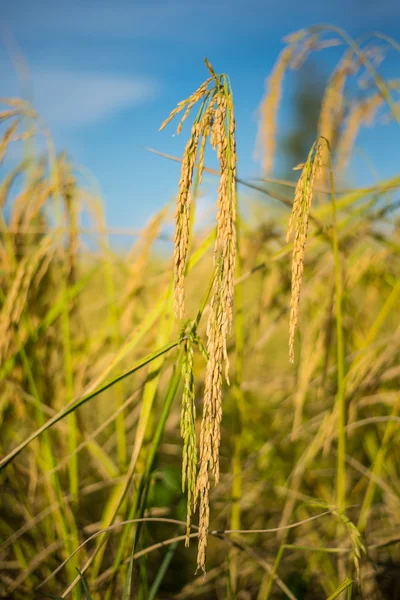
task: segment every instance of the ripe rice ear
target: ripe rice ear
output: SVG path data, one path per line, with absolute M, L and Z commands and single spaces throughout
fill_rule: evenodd
M 266 92 L 259 109 L 260 119 L 257 143 L 258 152 L 262 155 L 262 168 L 264 173 L 268 174 L 272 171 L 276 146 L 276 131 L 277 115 L 282 93 L 282 84 L 285 73 L 294 55 L 294 45 L 289 45 L 282 50 L 276 62 L 273 70 L 266 82 Z
M 14 120 L 5 132 L 0 143 L 0 166 L 4 159 L 7 149 L 8 145 L 14 138 L 18 125 L 18 120 Z
M 351 106 L 342 132 L 338 142 L 337 151 L 337 168 L 340 172 L 345 169 L 348 163 L 358 135 L 362 126 L 371 124 L 377 112 L 382 105 L 384 100 L 380 92 L 376 92 L 368 98 L 360 102 L 354 102 Z
M 218 193 L 217 231 L 214 252 L 214 269 L 211 307 L 207 327 L 207 361 L 199 453 L 200 457 L 199 468 L 197 474 L 193 461 L 197 454 L 194 449 L 195 439 L 193 397 L 194 392 L 192 376 L 192 346 L 186 342 L 186 359 L 184 365 L 185 382 L 181 422 L 181 431 L 184 442 L 183 471 L 183 485 L 188 485 L 188 536 L 191 516 L 199 503 L 199 519 L 198 568 L 204 571 L 210 510 L 209 503 L 210 475 L 214 475 L 215 483 L 219 481 L 219 462 L 220 430 L 222 415 L 222 371 L 225 364 L 225 378 L 229 382 L 228 374 L 229 366 L 226 344 L 226 340 L 232 324 L 234 288 L 234 280 L 236 268 L 236 155 L 234 108 L 230 84 L 225 75 L 217 76 L 207 60 L 206 64 L 211 76 L 188 100 L 181 102 L 164 123 L 162 128 L 179 112 L 186 107 L 183 118 L 178 127 L 178 134 L 190 110 L 198 100 L 203 99 L 202 104 L 194 123 L 183 155 L 178 198 L 175 215 L 176 224 L 174 244 L 174 309 L 176 316 L 182 317 L 184 313 L 184 280 L 188 253 L 190 230 L 190 195 L 197 153 L 199 148 L 198 182 L 200 181 L 204 164 L 204 154 L 207 138 L 217 154 L 220 166 L 220 179 Z M 216 85 L 209 91 L 208 86 L 212 81 Z
M 309 215 L 311 207 L 314 189 L 314 184 L 319 172 L 321 165 L 322 143 L 315 143 L 312 148 L 307 159 L 296 187 L 292 212 L 290 217 L 288 230 L 286 240 L 289 242 L 294 229 L 294 240 L 292 258 L 291 294 L 290 307 L 289 338 L 289 359 L 292 364 L 294 361 L 294 346 L 295 336 L 298 320 L 298 315 L 304 263 L 305 246 L 307 238 Z
M 185 546 L 189 547 L 191 519 L 193 511 L 195 492 L 197 469 L 197 455 L 196 424 L 195 387 L 193 369 L 193 348 L 195 340 L 193 331 L 190 331 L 187 336 L 188 339 L 184 341 L 185 347 L 184 358 L 182 368 L 182 373 L 184 381 L 180 427 L 181 434 L 184 444 L 183 449 L 182 472 L 182 492 L 187 488 L 187 522 Z
M 332 148 L 338 127 L 342 118 L 344 102 L 344 94 L 346 82 L 349 75 L 353 73 L 356 69 L 352 52 L 348 51 L 335 69 L 330 78 L 323 97 L 318 125 L 318 135 L 327 139 Z M 322 150 L 322 163 L 325 165 L 328 161 L 328 149 L 325 144 Z M 322 184 L 328 186 L 328 177 L 327 174 Z M 327 171 L 322 170 L 321 175 Z
M 33 278 L 43 259 L 50 250 L 52 245 L 52 241 L 50 237 L 46 236 L 42 240 L 34 253 L 27 256 L 20 262 L 16 270 L 11 287 L 8 291 L 7 296 L 0 315 L 0 362 L 4 362 L 8 349 L 15 337 L 14 333 L 14 329 L 18 324 L 26 304 L 28 294 Z
M 196 497 L 200 499 L 199 530 L 199 542 L 197 562 L 198 569 L 205 570 L 206 547 L 209 522 L 209 501 L 210 475 L 214 475 L 215 483 L 219 482 L 219 463 L 220 431 L 222 416 L 222 393 L 223 367 L 225 363 L 225 378 L 229 384 L 228 372 L 229 366 L 226 343 L 227 336 L 231 328 L 233 312 L 234 280 L 236 269 L 236 165 L 235 122 L 232 95 L 225 78 L 224 87 L 218 95 L 212 131 L 211 143 L 216 149 L 220 165 L 220 181 L 218 195 L 217 235 L 214 253 L 215 272 L 214 277 L 214 286 L 210 313 L 207 325 L 207 349 L 208 359 L 206 371 L 203 411 L 200 439 L 200 462 L 196 488 Z

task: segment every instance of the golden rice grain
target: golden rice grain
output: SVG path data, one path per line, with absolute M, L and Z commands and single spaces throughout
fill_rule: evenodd
M 206 371 L 202 421 L 200 437 L 200 464 L 196 487 L 196 495 L 199 499 L 199 544 L 197 561 L 198 567 L 204 571 L 209 520 L 209 503 L 210 473 L 214 476 L 215 482 L 219 482 L 219 463 L 220 431 L 222 416 L 222 369 L 225 362 L 225 378 L 229 384 L 228 372 L 229 366 L 226 344 L 226 340 L 232 324 L 234 281 L 236 265 L 236 168 L 235 123 L 232 98 L 231 94 L 227 95 L 221 93 L 218 97 L 212 130 L 212 145 L 216 148 L 220 166 L 220 181 L 218 195 L 217 235 L 214 254 L 215 274 L 213 294 L 207 328 L 207 347 L 208 361 Z
M 315 181 L 321 166 L 322 144 L 318 143 L 313 145 L 296 187 L 292 212 L 290 217 L 288 230 L 286 240 L 289 241 L 295 228 L 292 258 L 292 275 L 290 309 L 289 340 L 289 359 L 292 364 L 294 361 L 294 342 L 298 319 L 298 314 L 302 280 L 304 265 L 304 258 L 305 246 L 307 238 L 309 216 L 313 195 Z
M 332 74 L 327 85 L 323 99 L 320 114 L 318 126 L 318 131 L 319 135 L 325 137 L 332 145 L 332 137 L 336 118 L 340 115 L 343 104 L 344 96 L 344 89 L 348 75 L 351 73 L 353 65 L 352 56 L 351 52 L 347 52 Z
M 348 163 L 358 135 L 361 127 L 364 125 L 370 125 L 384 100 L 381 94 L 377 92 L 360 102 L 353 102 L 351 106 L 342 132 L 338 142 L 337 151 L 337 162 L 336 166 L 339 171 L 345 169 Z
M 8 290 L 7 297 L 0 314 L 0 363 L 4 360 L 7 351 L 11 343 L 15 340 L 14 327 L 17 327 L 24 309 L 33 278 L 40 264 L 45 256 L 50 250 L 52 242 L 49 236 L 45 236 L 39 244 L 35 252 L 24 258 L 17 267 L 10 289 Z
M 189 115 L 191 110 L 196 103 L 206 94 L 208 86 L 212 80 L 212 77 L 206 80 L 189 98 L 178 103 L 177 107 L 171 112 L 167 119 L 165 119 L 159 129 L 160 131 L 165 128 L 168 123 L 173 120 L 174 117 L 186 107 L 185 112 L 181 120 L 178 125 L 177 134 L 181 133 L 182 125 Z
M 285 72 L 289 65 L 294 53 L 294 45 L 289 45 L 282 50 L 271 74 L 266 83 L 266 92 L 261 104 L 259 111 L 260 115 L 260 122 L 258 134 L 257 145 L 262 154 L 262 167 L 265 174 L 271 173 L 273 166 L 276 143 L 276 132 L 277 114 L 282 92 L 282 83 Z
M 187 101 L 181 102 L 164 123 L 162 127 L 186 106 L 186 110 L 178 128 L 179 133 L 183 122 L 196 102 L 203 98 L 202 106 L 193 124 L 191 134 L 183 155 L 178 198 L 175 215 L 176 225 L 174 243 L 174 306 L 176 315 L 182 318 L 184 311 L 184 281 L 190 233 L 190 196 L 196 157 L 199 149 L 198 179 L 200 183 L 204 164 L 204 155 L 207 138 L 217 154 L 220 167 L 220 178 L 218 192 L 217 232 L 214 253 L 214 281 L 207 330 L 207 361 L 199 451 L 199 469 L 196 477 L 195 461 L 197 456 L 195 431 L 194 386 L 192 369 L 193 359 L 193 341 L 186 341 L 184 368 L 184 389 L 181 420 L 181 433 L 184 440 L 183 465 L 183 485 L 188 487 L 187 540 L 189 535 L 191 515 L 199 502 L 199 518 L 198 567 L 204 571 L 209 520 L 209 502 L 210 474 L 214 476 L 215 482 L 219 481 L 219 464 L 220 430 L 222 415 L 222 370 L 225 363 L 225 377 L 229 384 L 228 374 L 229 366 L 226 344 L 226 340 L 232 324 L 234 284 L 236 265 L 236 154 L 234 109 L 230 87 L 225 76 L 217 76 L 206 59 L 211 76 Z M 215 83 L 214 89 L 207 91 L 211 80 Z
M 319 47 L 318 46 L 319 34 L 315 34 L 305 38 L 299 49 L 299 50 L 293 58 L 290 65 L 292 69 L 297 70 L 301 68 L 311 52 Z
M 200 133 L 199 124 L 192 126 L 192 135 L 186 146 L 182 162 L 179 186 L 179 192 L 175 215 L 175 220 L 176 224 L 174 242 L 174 310 L 175 314 L 178 318 L 182 318 L 184 314 L 184 281 L 189 241 L 191 188 Z
M 18 120 L 14 120 L 5 132 L 0 143 L 0 166 L 5 156 L 8 145 L 13 139 L 15 135 L 18 125 Z
M 183 449 L 182 472 L 182 492 L 187 488 L 187 521 L 185 545 L 189 547 L 191 520 L 195 498 L 195 492 L 197 468 L 197 450 L 196 431 L 195 427 L 196 421 L 195 392 L 195 387 L 193 371 L 193 346 L 195 341 L 193 331 L 190 331 L 187 335 L 185 342 L 185 350 L 182 371 L 184 383 L 181 414 L 180 429 L 184 444 Z

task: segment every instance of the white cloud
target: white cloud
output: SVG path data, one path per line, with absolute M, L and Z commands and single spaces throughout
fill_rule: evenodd
M 160 84 L 154 77 L 137 75 L 120 75 L 98 72 L 69 69 L 58 69 L 35 65 L 29 65 L 29 74 L 28 79 L 24 80 L 22 89 L 10 62 L 0 57 L 0 72 L 2 76 L 0 84 L 0 96 L 26 96 L 30 99 L 33 95 L 35 109 L 47 121 L 50 126 L 63 126 L 68 127 L 79 126 L 95 123 L 121 110 L 134 107 L 144 103 L 156 96 L 160 88 Z
M 87 72 L 38 69 L 32 69 L 32 75 L 33 89 L 36 109 L 51 126 L 80 126 L 96 122 L 122 109 L 133 107 L 150 99 L 156 94 L 158 87 L 157 83 L 152 78 L 140 76 L 122 76 Z

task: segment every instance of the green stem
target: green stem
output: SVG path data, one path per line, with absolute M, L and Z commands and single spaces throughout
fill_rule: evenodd
M 269 575 L 268 580 L 265 591 L 263 589 L 259 591 L 263 596 L 258 595 L 260 600 L 269 600 L 273 584 L 275 580 L 279 566 L 283 556 L 285 549 L 285 543 L 284 543 L 287 538 L 288 534 L 288 529 L 281 544 L 275 559 L 273 567 L 271 572 Z
M 71 402 L 74 396 L 74 387 L 72 357 L 69 307 L 68 296 L 68 257 L 63 245 L 63 238 L 61 234 L 61 243 L 59 248 L 61 265 L 61 280 L 62 302 L 61 325 L 63 348 L 65 389 L 67 402 Z M 53 186 L 53 191 L 55 202 L 56 215 L 61 233 L 63 221 L 63 214 L 61 200 L 61 194 L 60 175 L 54 143 L 50 133 L 43 121 L 42 123 L 43 129 L 47 144 L 47 148 L 50 166 L 50 176 Z M 71 413 L 68 419 L 68 426 L 69 430 L 68 441 L 69 453 L 73 455 L 68 464 L 69 480 L 70 493 L 74 495 L 77 503 L 79 486 L 78 459 L 77 454 L 73 454 L 77 445 L 78 439 L 78 427 L 76 415 Z
M 240 502 L 242 487 L 241 455 L 242 451 L 242 423 L 243 393 L 241 387 L 243 367 L 244 330 L 243 307 L 243 293 L 242 284 L 235 285 L 235 335 L 236 357 L 235 382 L 233 392 L 233 443 L 232 474 L 233 476 L 231 493 L 232 499 L 230 526 L 231 530 L 239 530 L 241 527 L 241 511 Z M 238 559 L 238 550 L 232 546 L 229 555 L 229 567 L 228 590 L 229 597 L 234 598 L 237 590 L 237 579 L 239 570 Z M 237 230 L 237 246 L 236 279 L 239 281 L 242 274 L 240 252 L 240 221 L 238 217 Z
M 128 513 L 127 520 L 143 517 L 150 485 L 151 472 L 153 467 L 155 457 L 161 441 L 167 419 L 169 415 L 171 407 L 177 391 L 181 375 L 182 351 L 181 351 L 175 371 L 171 380 L 160 418 L 155 432 L 152 441 L 147 458 L 144 472 L 137 487 Z M 135 550 L 141 527 L 135 524 L 124 528 L 116 556 L 113 563 L 113 571 L 112 578 L 116 574 L 123 560 L 129 534 L 134 526 L 134 534 L 131 553 L 131 561 Z M 105 596 L 105 600 L 110 598 L 111 586 L 108 592 Z M 137 513 L 139 506 L 141 507 L 138 514 Z
M 343 290 L 338 237 L 337 218 L 334 178 L 333 173 L 332 160 L 329 142 L 325 140 L 328 147 L 330 177 L 332 208 L 332 241 L 334 264 L 335 294 L 336 324 L 337 350 L 337 390 L 336 403 L 338 418 L 337 428 L 338 432 L 337 470 L 336 481 L 336 503 L 339 511 L 344 511 L 346 500 L 346 409 L 345 386 L 345 363 L 342 306 Z M 338 561 L 338 567 L 339 577 L 345 576 L 345 558 L 339 556 Z M 340 541 L 343 533 L 343 526 L 338 523 L 337 532 L 337 537 Z
M 108 315 L 109 325 L 112 332 L 112 340 L 113 348 L 116 354 L 122 343 L 119 327 L 119 311 L 116 300 L 116 291 L 111 262 L 109 256 L 109 241 L 108 236 L 105 232 L 103 235 L 104 259 L 103 261 L 105 282 L 106 289 L 109 302 Z M 125 468 L 127 459 L 126 437 L 125 424 L 125 414 L 122 410 L 117 416 L 115 422 L 117 449 L 118 465 L 122 473 Z M 115 391 L 116 410 L 120 409 L 124 402 L 123 389 L 122 384 L 117 384 Z M 100 223 L 102 228 L 106 230 L 106 224 L 104 215 L 100 205 Z

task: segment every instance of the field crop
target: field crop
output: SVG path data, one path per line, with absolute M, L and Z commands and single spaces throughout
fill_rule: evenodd
M 238 176 L 234 90 L 227 74 L 218 75 L 206 59 L 204 82 L 175 108 L 161 127 L 171 128 L 177 120 L 184 148 L 180 161 L 181 171 L 176 200 L 155 214 L 125 254 L 113 250 L 101 200 L 95 186 L 66 154 L 56 152 L 49 130 L 30 104 L 17 98 L 2 98 L 0 157 L 0 397 L 1 435 L 0 592 L 4 598 L 183 599 L 187 598 L 272 599 L 394 598 L 399 581 L 400 501 L 400 264 L 399 175 L 363 187 L 348 186 L 351 162 L 361 128 L 400 120 L 399 79 L 385 80 L 377 71 L 382 52 L 399 53 L 398 43 L 378 33 L 355 42 L 335 27 L 313 27 L 289 36 L 269 78 L 260 108 L 258 144 L 264 175 L 257 183 Z M 286 76 L 309 60 L 310 54 L 341 44 L 343 56 L 329 78 L 322 101 L 314 143 L 287 181 L 273 177 L 277 146 L 278 113 Z M 195 226 L 203 174 L 218 180 L 214 225 L 210 229 Z M 8 169 L 7 155 L 17 143 L 24 149 L 21 161 Z M 165 231 L 173 222 L 176 231 L 165 252 Z M 34 145 L 38 137 L 45 142 L 46 151 L 39 155 Z M 218 168 L 206 165 L 209 150 Z M 257 201 L 248 202 L 248 193 L 257 193 Z M 90 226 L 81 226 L 83 212 Z

